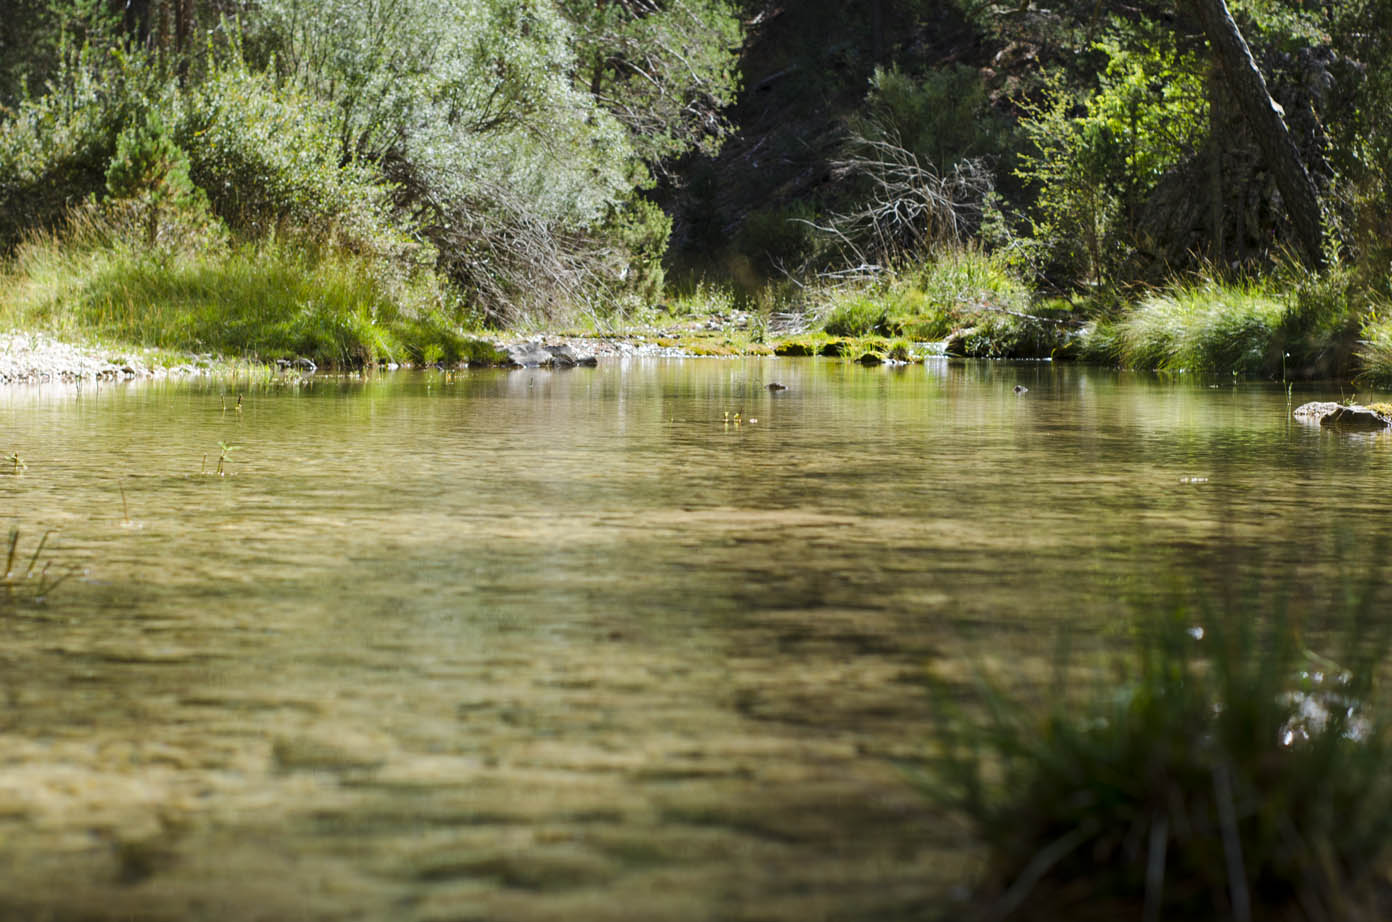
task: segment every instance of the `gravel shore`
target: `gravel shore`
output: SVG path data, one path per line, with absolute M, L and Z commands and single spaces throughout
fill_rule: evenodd
M 212 355 L 186 355 L 182 363 L 169 366 L 154 360 L 157 351 L 151 349 L 81 346 L 63 342 L 43 333 L 12 332 L 0 334 L 0 385 L 90 381 L 111 381 L 147 378 L 190 377 L 213 374 L 218 364 Z M 689 357 L 692 353 L 679 347 L 662 345 L 650 341 L 646 335 L 631 337 L 578 337 L 532 336 L 527 341 L 553 346 L 569 345 L 578 353 L 604 358 L 643 357 Z
M 116 350 L 99 347 L 84 347 L 65 343 L 41 333 L 12 332 L 0 334 L 0 384 L 37 383 L 62 381 L 119 380 L 173 376 L 193 376 L 208 373 L 213 364 L 211 356 L 190 356 L 187 362 L 167 368 L 152 361 L 153 350 Z

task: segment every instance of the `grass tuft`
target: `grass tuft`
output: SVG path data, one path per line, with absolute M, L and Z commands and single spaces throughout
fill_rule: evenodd
M 1340 376 L 1348 371 L 1359 316 L 1366 308 L 1366 298 L 1351 288 L 1349 276 L 1337 270 L 1320 277 L 1311 276 L 1281 281 L 1271 290 L 1256 283 L 1222 283 L 1212 280 L 1146 296 L 1117 324 L 1098 328 L 1086 351 L 1098 357 L 1111 353 L 1121 365 L 1146 370 L 1253 375 L 1282 379 Z
M 984 681 L 979 691 L 985 717 L 974 719 L 944 696 L 947 715 L 940 724 L 940 753 L 931 782 L 934 792 L 969 818 L 990 852 L 982 893 L 987 918 L 1061 919 L 1108 906 L 1112 918 L 1370 920 L 1377 918 L 1387 844 L 1392 838 L 1392 778 L 1388 710 L 1374 688 L 1374 674 L 1388 651 L 1388 628 L 1374 618 L 1371 592 L 1345 612 L 1337 661 L 1320 656 L 1306 648 L 1300 625 L 1279 599 L 1266 619 L 1232 603 L 1217 607 L 1180 598 L 1138 620 L 1132 648 L 1113 671 L 1080 688 L 1068 686 L 1066 662 L 1052 700 L 1014 696 Z

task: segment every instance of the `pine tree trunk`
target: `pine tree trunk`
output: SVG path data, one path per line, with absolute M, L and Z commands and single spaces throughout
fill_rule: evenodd
M 1268 167 L 1272 172 L 1295 230 L 1306 264 L 1316 268 L 1323 265 L 1323 227 L 1317 193 L 1286 125 L 1280 109 L 1270 95 L 1263 77 L 1224 0 L 1192 0 L 1231 95 L 1251 129 Z

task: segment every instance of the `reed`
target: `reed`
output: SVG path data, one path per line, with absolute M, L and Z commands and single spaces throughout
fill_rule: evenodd
M 33 601 L 42 601 L 50 593 L 74 574 L 77 570 L 70 568 L 54 577 L 49 577 L 53 561 L 48 560 L 39 565 L 53 530 L 45 531 L 26 564 L 19 553 L 21 530 L 17 527 L 12 527 L 9 533 L 5 568 L 0 577 L 0 598 L 10 602 L 26 597 Z

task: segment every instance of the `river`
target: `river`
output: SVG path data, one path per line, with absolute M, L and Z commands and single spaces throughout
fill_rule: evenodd
M 369 378 L 0 388 L 0 460 L 0 469 L 0 526 L 20 528 L 20 568 L 51 528 L 40 562 L 72 577 L 38 600 L 32 578 L 0 600 L 0 918 L 43 920 L 840 920 L 918 918 L 955 897 L 977 858 L 961 824 L 925 799 L 909 768 L 930 744 L 935 707 L 924 676 L 963 677 L 986 665 L 1026 673 L 1046 668 L 1061 630 L 1106 640 L 1147 597 L 1198 585 L 1281 584 L 1297 597 L 1335 593 L 1384 533 L 1392 438 L 1335 434 L 1290 419 L 1291 396 L 1275 385 L 1131 375 L 1064 365 L 948 362 L 880 369 L 821 359 L 623 360 L 594 369 L 393 373 Z

